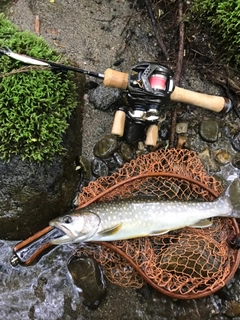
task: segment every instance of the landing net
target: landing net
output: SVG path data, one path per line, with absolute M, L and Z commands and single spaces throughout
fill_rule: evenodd
M 174 298 L 187 299 L 204 297 L 220 289 L 231 279 L 239 265 L 240 259 L 240 252 L 229 247 L 227 239 L 240 232 L 237 223 L 234 219 L 220 218 L 214 218 L 212 227 L 201 229 L 196 229 L 188 227 L 159 236 L 138 238 L 134 239 L 83 245 L 78 248 L 78 255 L 92 256 L 100 263 L 108 280 L 121 286 L 139 288 L 146 282 L 159 291 Z M 136 197 L 144 195 L 153 196 L 161 201 L 166 199 L 188 201 L 194 200 L 201 201 L 212 201 L 221 195 L 223 188 L 219 180 L 212 176 L 208 176 L 201 162 L 195 152 L 184 149 L 169 149 L 167 150 L 159 150 L 139 157 L 126 164 L 117 172 L 109 176 L 98 178 L 83 189 L 78 198 L 78 209 L 86 206 L 93 202 Z

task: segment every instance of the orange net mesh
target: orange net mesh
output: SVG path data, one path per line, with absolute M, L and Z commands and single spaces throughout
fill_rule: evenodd
M 221 288 L 234 274 L 239 264 L 240 258 L 240 252 L 230 248 L 227 243 L 227 238 L 239 232 L 238 225 L 234 219 L 227 219 L 215 218 L 213 224 L 210 228 L 202 229 L 185 228 L 159 236 L 92 244 L 88 243 L 79 247 L 78 254 L 91 255 L 100 263 L 104 270 L 106 277 L 112 282 L 122 286 L 140 288 L 145 281 L 159 291 L 176 298 L 199 298 L 212 293 Z M 207 175 L 201 162 L 195 152 L 182 149 L 171 149 L 167 150 L 160 150 L 139 157 L 124 165 L 118 172 L 106 177 L 101 177 L 84 188 L 78 198 L 79 208 L 84 207 L 95 201 L 107 201 L 144 195 L 154 195 L 160 199 L 181 199 L 187 201 L 194 199 L 209 201 L 218 197 L 223 191 L 221 183 L 213 177 Z

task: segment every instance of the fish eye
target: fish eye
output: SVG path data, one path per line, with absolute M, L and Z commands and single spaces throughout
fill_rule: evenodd
M 69 224 L 67 223 L 71 223 L 73 221 L 71 216 L 69 215 L 67 215 L 63 217 L 63 222 Z

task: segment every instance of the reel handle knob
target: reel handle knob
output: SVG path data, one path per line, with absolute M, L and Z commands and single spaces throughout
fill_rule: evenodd
M 148 146 L 156 146 L 158 137 L 158 126 L 155 124 L 153 124 L 149 126 L 147 131 L 146 136 L 145 144 Z
M 115 114 L 113 123 L 111 133 L 120 137 L 122 137 L 124 133 L 125 123 L 126 117 L 126 113 L 122 110 L 117 110 Z

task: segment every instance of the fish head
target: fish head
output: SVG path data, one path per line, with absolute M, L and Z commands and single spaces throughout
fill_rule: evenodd
M 51 242 L 53 244 L 62 244 L 79 242 L 90 241 L 92 236 L 96 233 L 99 227 L 100 223 L 100 217 L 96 214 L 86 209 L 79 209 L 70 214 L 68 214 L 50 221 L 49 224 L 51 226 L 59 229 L 64 232 L 65 235 L 55 239 L 52 239 Z

